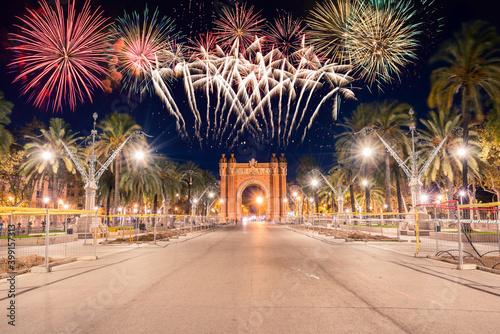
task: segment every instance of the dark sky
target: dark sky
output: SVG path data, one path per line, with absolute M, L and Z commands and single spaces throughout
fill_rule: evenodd
M 113 111 L 123 111 L 132 113 L 137 122 L 149 133 L 154 136 L 153 143 L 156 149 L 172 159 L 182 163 L 187 160 L 196 161 L 203 168 L 212 170 L 218 176 L 218 160 L 221 153 L 230 153 L 225 149 L 204 147 L 202 150 L 196 142 L 188 142 L 178 138 L 172 118 L 167 113 L 158 98 L 154 97 L 145 98 L 142 102 L 127 102 L 125 95 L 118 92 L 106 96 L 103 92 L 95 94 L 94 103 L 80 104 L 74 112 L 66 111 L 59 113 L 36 109 L 19 96 L 20 85 L 11 83 L 15 75 L 6 67 L 12 56 L 11 52 L 5 49 L 8 45 L 7 33 L 13 31 L 13 24 L 19 21 L 14 16 L 22 16 L 25 12 L 25 7 L 35 8 L 38 1 L 10 1 L 2 6 L 0 13 L 0 91 L 5 91 L 6 99 L 15 103 L 11 128 L 22 126 L 34 116 L 46 122 L 53 116 L 62 117 L 76 130 L 87 134 L 91 127 L 93 111 L 102 116 Z M 410 103 L 421 116 L 427 113 L 426 100 L 429 89 L 430 69 L 428 65 L 428 59 L 442 41 L 450 36 L 462 22 L 479 19 L 488 21 L 499 26 L 500 1 L 494 0 L 434 0 L 434 13 L 423 20 L 433 20 L 439 17 L 443 17 L 443 25 L 440 32 L 434 32 L 422 41 L 423 46 L 418 51 L 419 60 L 404 70 L 401 81 L 389 87 L 384 87 L 384 93 L 376 90 L 370 93 L 364 86 L 356 92 L 358 101 L 342 103 L 339 120 L 350 113 L 358 103 L 393 98 Z M 333 163 L 333 135 L 340 130 L 327 115 L 318 118 L 304 143 L 299 145 L 291 145 L 285 150 L 279 150 L 275 144 L 268 146 L 253 145 L 251 138 L 246 138 L 247 144 L 238 147 L 232 151 L 240 162 L 245 162 L 253 158 L 263 162 L 269 159 L 271 153 L 285 152 L 292 170 L 300 157 L 305 154 L 313 154 L 324 169 L 329 169 Z M 221 6 L 234 0 L 222 0 L 208 1 L 192 0 L 160 1 L 148 1 L 149 9 L 158 7 L 161 14 L 173 17 L 184 32 L 202 32 L 209 28 L 213 18 L 220 10 Z M 304 16 L 314 5 L 315 1 L 293 0 L 249 0 L 247 4 L 253 4 L 267 18 L 271 18 L 280 10 L 287 10 L 295 16 Z M 92 0 L 92 9 L 101 6 L 106 16 L 114 18 L 132 10 L 143 11 L 144 3 L 131 0 L 120 1 L 100 0 Z M 77 4 L 81 4 L 83 0 L 77 0 Z

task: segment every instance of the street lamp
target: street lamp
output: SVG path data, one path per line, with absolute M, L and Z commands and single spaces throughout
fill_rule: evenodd
M 420 199 L 422 203 L 426 203 L 428 199 L 428 196 L 425 194 L 421 194 Z M 416 209 L 415 207 L 414 209 Z
M 362 152 L 363 156 L 367 157 L 371 156 L 372 152 L 372 149 L 370 147 L 366 147 L 364 148 L 363 148 Z
M 258 203 L 258 216 L 260 219 L 260 207 L 263 201 L 263 198 L 259 196 L 259 197 L 256 198 L 256 202 Z
M 462 206 L 463 204 L 463 198 L 466 194 L 467 193 L 463 190 L 462 189 L 459 193 L 461 204 Z
M 46 209 L 49 202 L 50 202 L 50 198 L 49 197 L 45 197 L 43 201 L 44 201 L 45 207 Z
M 145 156 L 144 152 L 140 151 L 137 151 L 135 154 L 135 158 L 138 160 L 143 160 Z
M 52 157 L 52 153 L 49 151 L 46 151 L 42 152 L 42 158 L 45 160 L 50 160 Z

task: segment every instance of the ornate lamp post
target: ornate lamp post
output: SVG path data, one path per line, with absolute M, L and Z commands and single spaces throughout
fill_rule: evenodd
M 91 132 L 92 140 L 92 149 L 87 166 L 81 164 L 65 143 L 61 139 L 61 142 L 66 150 L 71 159 L 82 176 L 84 180 L 85 184 L 84 188 L 85 192 L 85 210 L 93 210 L 95 206 L 95 199 L 98 182 L 103 174 L 118 155 L 127 142 L 132 138 L 137 137 L 143 138 L 146 134 L 141 131 L 136 131 L 127 137 L 123 143 L 119 146 L 100 168 L 96 171 L 97 159 L 95 152 L 95 138 L 97 134 L 96 125 L 96 121 L 98 116 L 95 112 L 93 115 L 94 120 L 93 124 L 94 126 Z
M 322 178 L 336 196 L 337 200 L 338 208 L 338 212 L 343 214 L 344 210 L 343 205 L 344 201 L 344 197 L 347 192 L 349 189 L 349 184 L 345 187 L 346 188 L 342 187 L 342 182 L 340 182 L 337 189 L 331 184 L 328 180 L 318 169 L 315 169 L 310 172 L 312 176 L 316 179 L 320 177 Z M 356 176 L 350 181 L 353 182 L 356 180 L 357 176 Z
M 377 136 L 381 141 L 389 152 L 397 162 L 400 168 L 404 171 L 408 178 L 412 196 L 412 211 L 414 212 L 415 209 L 420 202 L 419 194 L 423 185 L 422 179 L 425 172 L 429 167 L 432 161 L 444 144 L 448 137 L 448 134 L 434 150 L 431 155 L 419 169 L 419 162 L 418 164 L 420 152 L 416 152 L 415 144 L 417 139 L 415 137 L 416 129 L 416 125 L 413 119 L 414 110 L 410 109 L 409 113 L 411 117 L 411 124 L 410 129 L 411 135 L 412 151 L 410 155 L 410 167 L 405 163 L 377 132 L 371 129 L 367 130 L 367 132 L 374 131 Z
M 84 187 L 85 193 L 85 205 L 84 209 L 90 211 L 96 207 L 95 202 L 97 186 L 100 179 L 103 174 L 108 168 L 112 162 L 119 154 L 127 142 L 132 138 L 137 137 L 142 138 L 147 135 L 141 131 L 136 131 L 129 135 L 125 140 L 113 153 L 100 168 L 96 170 L 97 160 L 95 153 L 95 145 L 96 141 L 95 138 L 97 134 L 96 125 L 96 121 L 98 116 L 95 112 L 93 115 L 94 120 L 93 125 L 93 130 L 91 130 L 92 144 L 92 148 L 88 163 L 86 166 L 80 163 L 76 158 L 74 154 L 61 139 L 61 142 L 71 159 L 82 176 L 85 183 Z

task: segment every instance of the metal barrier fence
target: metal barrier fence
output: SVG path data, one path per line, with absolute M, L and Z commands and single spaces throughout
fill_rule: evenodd
M 35 265 L 43 265 L 48 271 L 52 262 L 60 259 L 73 258 L 97 258 L 97 245 L 117 239 L 121 242 L 129 243 L 143 241 L 154 241 L 182 235 L 218 226 L 222 222 L 218 216 L 187 216 L 145 215 L 124 215 L 106 216 L 98 215 L 96 211 L 68 210 L 34 208 L 0 207 L 0 272 L 5 271 L 13 271 L 11 267 L 6 270 L 7 264 L 15 263 L 16 270 L 23 266 L 28 267 Z M 80 226 L 74 224 L 79 220 Z
M 459 268 L 468 263 L 500 270 L 500 202 L 483 204 L 459 205 L 457 201 L 445 202 L 419 205 L 418 224 L 424 229 L 420 234 L 421 247 L 420 252 L 438 257 L 442 259 L 449 259 L 458 261 Z
M 42 264 L 48 269 L 49 263 L 58 259 L 74 257 L 79 258 L 95 256 L 96 250 L 92 245 L 92 239 L 86 240 L 79 240 L 78 235 L 67 233 L 66 228 L 68 221 L 68 217 L 76 218 L 86 215 L 92 219 L 96 219 L 96 211 L 46 209 L 34 208 L 0 207 L 0 217 L 2 221 L 0 231 L 0 259 L 13 259 L 17 268 L 23 265 L 38 265 Z
M 344 213 L 340 213 L 317 215 L 306 217 L 289 216 L 281 218 L 281 223 L 290 226 L 337 237 L 359 240 L 382 240 L 401 239 L 402 235 L 408 236 L 408 233 L 400 232 L 403 230 L 406 232 L 409 225 L 414 225 L 415 219 L 414 214 L 384 213 L 357 213 L 348 212 Z

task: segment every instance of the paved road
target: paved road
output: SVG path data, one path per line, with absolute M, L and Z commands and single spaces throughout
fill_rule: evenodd
M 6 324 L 5 315 L 1 315 L 0 332 L 37 333 L 345 333 L 451 333 L 497 333 L 500 323 L 500 279 L 498 275 L 477 271 L 458 271 L 450 264 L 414 257 L 359 243 L 346 243 L 336 240 L 326 243 L 282 227 L 265 224 L 253 224 L 246 226 L 228 227 L 204 234 L 198 234 L 193 238 L 167 242 L 107 256 L 97 261 L 73 263 L 56 267 L 51 274 L 30 274 L 17 277 L 17 315 L 15 332 Z M 0 312 L 6 313 L 6 283 L 4 279 L 0 284 Z

